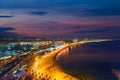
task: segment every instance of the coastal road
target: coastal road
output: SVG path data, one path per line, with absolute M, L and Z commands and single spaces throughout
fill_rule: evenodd
M 12 67 L 13 68 L 23 60 L 27 55 L 23 55 L 25 56 L 22 56 L 11 62 L 7 64 L 1 68 L 0 69 L 0 78 L 4 76 L 10 71 L 11 71 Z

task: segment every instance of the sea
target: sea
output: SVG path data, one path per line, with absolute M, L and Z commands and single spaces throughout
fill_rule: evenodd
M 72 46 L 68 48 L 65 49 L 58 54 L 60 54 L 59 57 L 58 62 L 60 65 L 65 71 L 67 73 L 80 79 L 81 80 L 120 80 L 119 77 L 120 75 L 119 75 L 118 76 L 114 71 L 118 71 L 118 74 L 119 74 L 120 71 L 120 40 L 111 40 L 113 41 L 96 42 L 94 42 Z

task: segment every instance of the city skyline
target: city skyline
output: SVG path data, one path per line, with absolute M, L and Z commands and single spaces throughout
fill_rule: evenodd
M 119 6 L 120 1 L 118 0 L 113 1 L 113 0 L 106 1 L 102 0 L 98 1 L 92 0 L 61 0 L 63 1 L 57 0 L 22 0 L 18 1 L 14 0 L 0 0 L 0 36 L 4 36 L 9 37 L 9 36 L 16 37 L 30 37 L 57 38 L 86 38 L 84 37 L 91 38 L 115 38 L 119 39 L 120 37 L 120 13 L 119 8 L 120 10 L 120 4 Z

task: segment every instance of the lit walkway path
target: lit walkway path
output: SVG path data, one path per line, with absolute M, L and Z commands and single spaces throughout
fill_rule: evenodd
M 55 59 L 56 56 L 59 52 L 67 47 L 74 45 L 76 44 L 74 43 L 75 44 L 65 45 L 64 46 L 64 47 L 53 51 L 49 53 L 42 56 L 36 55 L 35 57 L 32 61 L 28 68 L 28 74 L 29 72 L 32 76 L 33 74 L 33 80 L 80 80 L 70 75 L 65 73 L 63 69 L 59 66 Z

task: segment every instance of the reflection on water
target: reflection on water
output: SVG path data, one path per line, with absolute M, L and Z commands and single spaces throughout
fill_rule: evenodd
M 65 57 L 69 56 L 69 48 L 67 48 L 65 49 L 60 52 L 59 53 L 56 57 L 56 60 L 58 60 L 60 56 L 64 56 Z
M 90 43 L 82 45 L 78 45 L 70 47 L 66 49 L 61 52 L 60 53 L 58 57 L 59 57 L 59 61 L 61 66 L 63 66 L 64 69 L 74 76 L 78 77 L 79 79 L 82 75 L 84 78 L 84 79 L 89 80 L 118 80 L 116 76 L 114 75 L 112 71 L 113 69 L 118 70 L 120 70 L 120 41 L 112 41 L 110 42 L 111 41 L 107 42 L 93 43 Z

